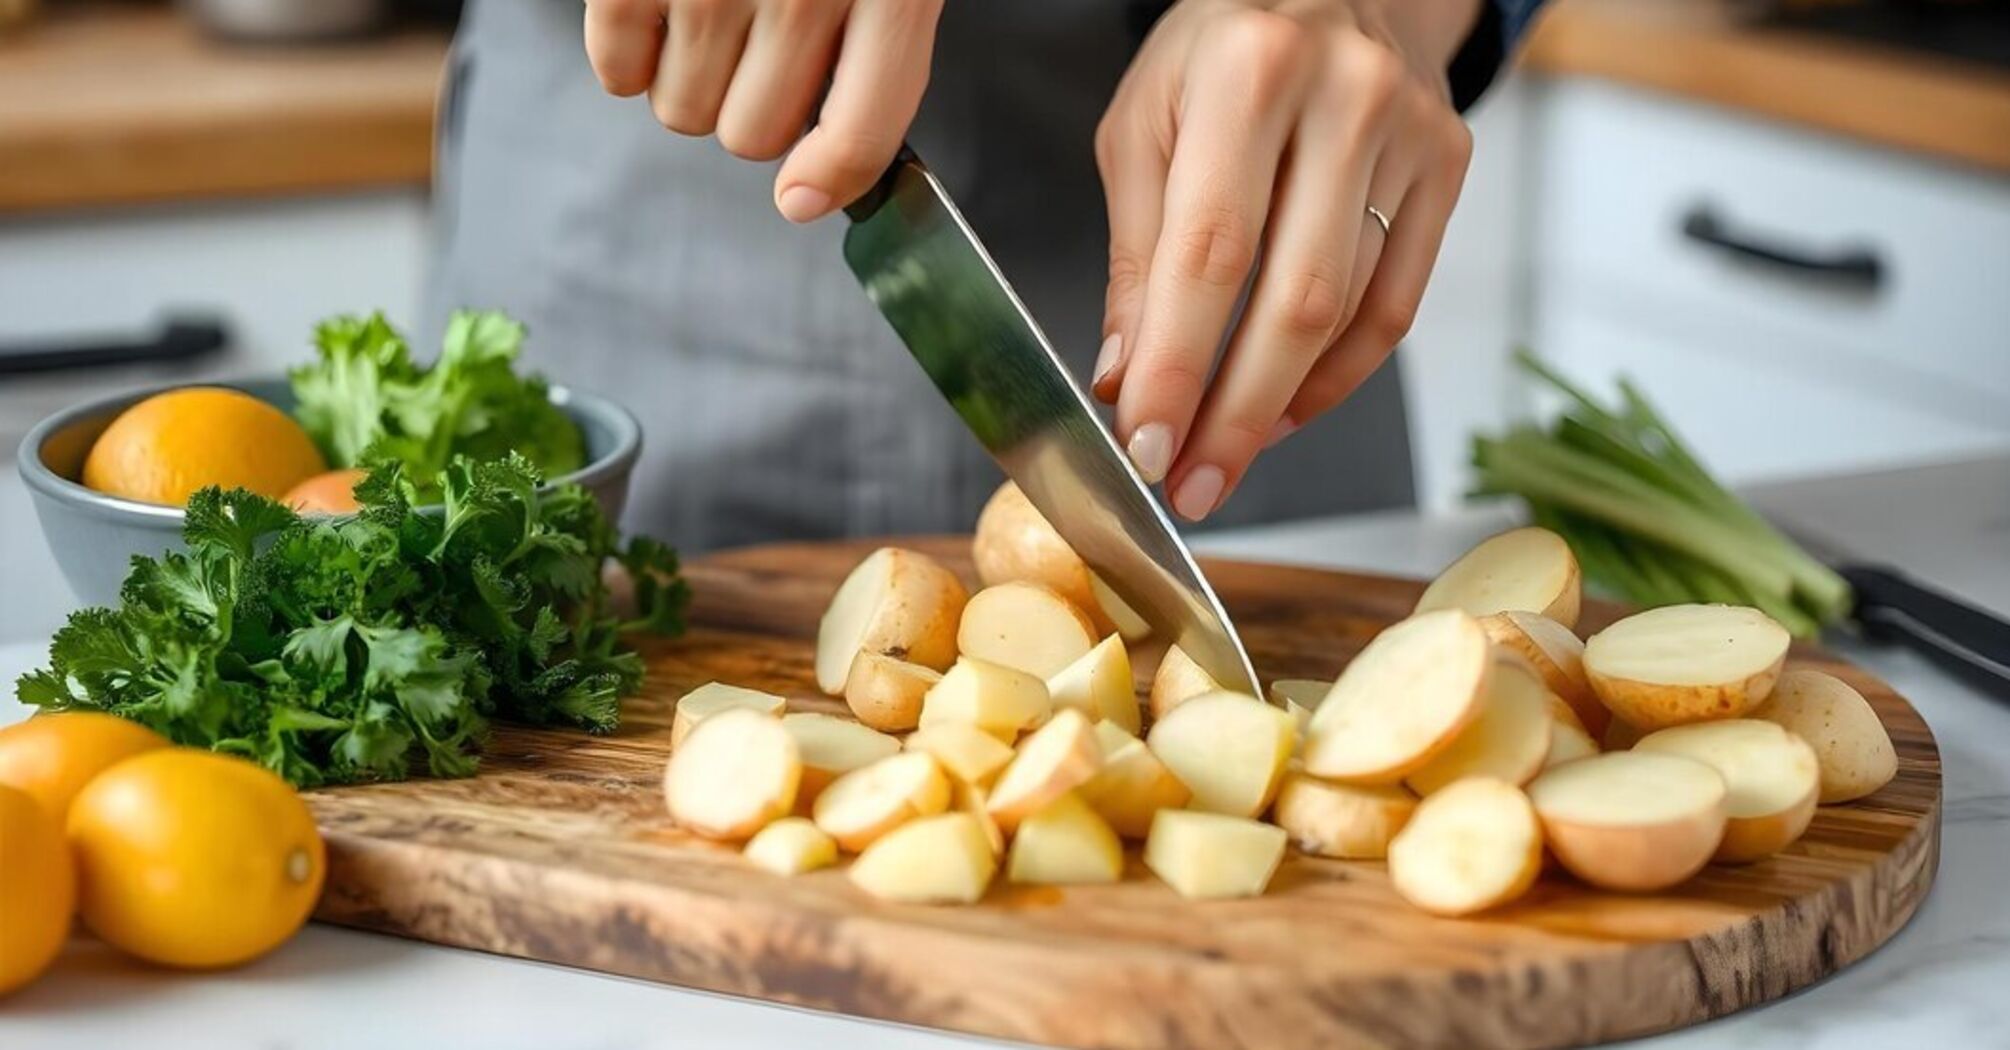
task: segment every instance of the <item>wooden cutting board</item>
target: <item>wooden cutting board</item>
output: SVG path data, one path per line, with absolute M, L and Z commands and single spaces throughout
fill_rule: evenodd
M 1812 648 L 1795 659 L 1840 674 L 1870 697 L 1898 745 L 1898 778 L 1870 799 L 1820 810 L 1808 834 L 1785 853 L 1749 867 L 1716 867 L 1664 895 L 1625 896 L 1593 891 L 1552 872 L 1520 903 L 1473 920 L 1432 919 L 1395 898 L 1382 864 L 1291 857 L 1260 899 L 1188 903 L 1146 873 L 1134 854 L 1123 884 L 1065 889 L 995 886 L 979 907 L 886 905 L 857 892 L 838 869 L 787 880 L 751 868 L 733 850 L 684 835 L 665 819 L 659 791 L 675 697 L 714 678 L 789 695 L 792 709 L 842 711 L 811 684 L 814 625 L 836 584 L 871 544 L 767 546 L 706 558 L 688 569 L 697 597 L 689 635 L 647 649 L 651 678 L 612 737 L 498 727 L 480 777 L 328 790 L 309 796 L 330 845 L 330 875 L 320 919 L 432 941 L 849 1014 L 1075 1048 L 1557 1047 L 1647 1033 L 1697 1022 L 1789 993 L 1860 959 L 1905 925 L 1936 873 L 1941 802 L 1940 756 L 1919 714 L 1878 680 Z M 1265 677 L 1334 677 L 1375 631 L 1407 614 L 1421 585 L 1394 579 L 1218 561 L 1206 565 Z M 971 578 L 965 540 L 915 542 Z M 1140 649 L 1141 680 L 1158 652 Z M 1612 611 L 1592 608 L 1586 622 L 1601 625 Z

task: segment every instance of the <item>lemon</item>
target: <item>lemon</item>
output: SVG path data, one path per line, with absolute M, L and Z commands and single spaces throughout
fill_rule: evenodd
M 326 469 L 323 458 L 303 428 L 278 408 L 241 392 L 221 388 L 195 387 L 166 392 L 143 400 L 118 416 L 94 444 L 84 463 L 82 482 L 89 488 L 136 501 L 183 506 L 191 494 L 204 487 L 243 488 L 276 500 L 299 482 Z
M 58 821 L 38 802 L 23 792 L 0 784 L 0 928 L 0 995 L 26 984 L 42 972 L 59 953 L 68 935 L 74 910 L 76 884 L 71 854 Z

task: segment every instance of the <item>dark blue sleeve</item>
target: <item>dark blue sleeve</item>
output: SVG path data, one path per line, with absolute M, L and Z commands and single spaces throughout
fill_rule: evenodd
M 1491 84 L 1522 34 L 1526 31 L 1544 0 L 1483 0 L 1481 12 L 1471 33 L 1452 63 L 1448 73 L 1454 104 L 1463 112 L 1477 101 Z

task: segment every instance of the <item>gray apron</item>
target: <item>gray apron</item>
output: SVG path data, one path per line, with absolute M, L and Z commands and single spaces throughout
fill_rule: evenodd
M 681 138 L 658 127 L 643 100 L 606 97 L 583 57 L 580 0 L 479 0 L 469 5 L 456 44 L 441 116 L 436 265 L 421 335 L 430 342 L 450 307 L 503 308 L 529 325 L 528 364 L 568 384 L 615 396 L 642 420 L 646 442 L 625 524 L 694 551 L 772 540 L 966 529 L 1001 475 L 937 395 L 841 262 L 842 218 L 796 228 L 770 205 L 775 166 L 731 158 L 713 140 Z M 951 2 L 942 20 L 933 80 L 910 140 L 940 175 L 1078 375 L 1087 377 L 1098 342 L 1107 249 L 1103 205 L 1090 145 L 1094 126 L 1138 39 L 1120 0 Z M 1386 367 L 1344 406 L 1264 455 L 1211 527 L 1391 506 L 1412 501 L 1411 464 L 1397 375 Z

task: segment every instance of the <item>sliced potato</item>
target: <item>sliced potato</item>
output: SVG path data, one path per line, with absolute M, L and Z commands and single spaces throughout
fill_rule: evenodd
M 1158 810 L 1182 808 L 1191 799 L 1191 792 L 1141 740 L 1107 721 L 1095 725 L 1103 753 L 1102 767 L 1077 792 L 1123 838 L 1145 839 Z
M 1450 743 L 1480 712 L 1494 665 L 1490 642 L 1475 618 L 1454 609 L 1414 616 L 1381 632 L 1354 658 L 1312 716 L 1303 755 L 1306 772 L 1325 778 L 1360 784 L 1394 783 L 1424 766 Z
M 1642 892 L 1663 889 L 1686 880 L 1706 865 L 1724 836 L 1726 787 L 1723 779 L 1711 766 L 1680 755 L 1626 751 L 1605 753 L 1556 766 L 1540 775 L 1528 789 L 1552 853 L 1567 870 L 1586 882 L 1605 889 Z
M 1519 898 L 1533 885 L 1542 864 L 1543 834 L 1529 798 L 1517 786 L 1495 778 L 1480 776 L 1463 779 L 1424 799 L 1388 847 L 1389 877 L 1395 892 L 1414 905 L 1435 915 L 1462 916 L 1497 907 Z
M 853 662 L 842 693 L 847 704 L 859 721 L 875 729 L 891 732 L 911 730 L 918 724 L 924 696 L 943 677 L 937 670 L 870 651 L 860 653 Z
M 1725 863 L 1747 863 L 1767 857 L 1797 840 L 1805 831 L 1814 814 L 1819 793 L 1819 761 L 1810 744 L 1775 723 L 1753 719 L 1738 719 L 1674 727 L 1646 735 L 1634 747 L 1633 751 L 1670 753 L 1698 760 L 1717 770 L 1726 783 L 1725 811 L 1728 823 L 1713 859 Z
M 1304 853 L 1346 859 L 1379 859 L 1386 856 L 1389 842 L 1411 817 L 1419 803 L 1416 795 L 1401 786 L 1353 786 L 1328 782 L 1300 773 L 1290 773 L 1283 779 L 1271 817 Z
M 673 751 L 664 771 L 664 794 L 670 816 L 679 824 L 706 837 L 729 840 L 743 839 L 788 813 L 794 803 L 803 769 L 795 740 L 774 717 L 746 708 L 733 708 L 704 719 L 690 733 L 682 747 Z
M 1123 875 L 1123 852 L 1121 842 L 1107 822 L 1073 792 L 1064 793 L 1021 821 L 1014 835 L 1007 863 L 1007 878 L 1014 883 L 1053 885 L 1115 883 Z
M 1215 678 L 1196 663 L 1175 644 L 1167 649 L 1158 666 L 1148 693 L 1148 705 L 1154 720 L 1162 719 L 1180 704 L 1196 696 L 1222 691 L 1222 687 Z
M 1150 637 L 1152 630 L 1150 624 L 1097 574 L 1092 570 L 1090 574 L 1091 588 L 1095 604 L 1126 642 L 1135 642 Z
M 1218 899 L 1257 896 L 1263 892 L 1281 862 L 1288 841 L 1284 829 L 1250 819 L 1197 811 L 1165 809 L 1156 814 L 1143 851 L 1146 866 L 1182 896 L 1192 899 Z
M 951 801 L 951 783 L 933 756 L 922 752 L 901 752 L 840 776 L 816 799 L 812 814 L 816 825 L 831 836 L 843 850 L 860 852 L 875 840 L 910 820 L 944 812 Z
M 1814 750 L 1820 765 L 1820 802 L 1824 804 L 1848 801 L 1875 793 L 1896 776 L 1896 755 L 1890 736 L 1868 701 L 1850 685 L 1824 672 L 1806 669 L 1788 669 L 1783 673 L 1769 698 L 1750 712 L 1750 717 L 1773 722 L 1806 740 Z
M 786 706 L 785 699 L 776 695 L 717 682 L 710 682 L 687 693 L 678 700 L 674 709 L 670 746 L 673 751 L 678 748 L 696 725 L 703 720 L 726 710 L 744 708 L 779 718 Z
M 835 841 L 808 819 L 800 817 L 784 817 L 769 824 L 751 838 L 744 847 L 743 855 L 757 865 L 778 875 L 793 876 L 836 864 L 838 853 Z
M 1652 609 L 1627 617 L 1593 636 L 1586 644 L 1583 668 L 1598 698 L 1620 719 L 1647 731 L 1693 722 L 1740 717 L 1769 695 L 1781 670 L 1791 637 L 1783 627 L 1758 610 L 1729 605 L 1676 605 Z
M 955 574 L 925 554 L 898 548 L 879 548 L 862 561 L 843 581 L 819 626 L 815 670 L 819 688 L 833 696 L 842 695 L 856 654 L 868 651 L 887 655 L 937 670 L 947 669 L 957 655 L 957 629 L 968 595 Z
M 881 899 L 909 903 L 973 903 L 981 899 L 997 870 L 997 860 L 977 819 L 967 812 L 951 812 L 920 818 L 900 826 L 873 842 L 851 865 L 848 876 L 857 887 Z
M 1568 544 L 1554 532 L 1538 527 L 1522 527 L 1486 539 L 1451 564 L 1424 591 L 1412 614 L 1455 608 L 1477 617 L 1505 611 L 1526 611 L 1546 616 L 1568 628 L 1575 626 L 1579 613 L 1581 583 L 1578 563 Z
M 973 538 L 972 557 L 980 579 L 986 587 L 1012 582 L 1027 582 L 1048 586 L 1090 617 L 1101 634 L 1117 628 L 1099 602 L 1092 571 L 1015 484 L 1008 480 L 996 490 L 979 514 Z
M 798 811 L 806 813 L 817 797 L 839 776 L 900 752 L 900 740 L 849 719 L 818 713 L 800 712 L 783 716 L 780 723 L 796 741 L 803 768 L 797 803 Z
M 1583 670 L 1584 643 L 1567 627 L 1539 614 L 1521 611 L 1507 611 L 1481 618 L 1482 625 L 1497 645 L 1522 657 L 1540 674 L 1549 688 L 1571 707 L 1583 729 L 1595 737 L 1603 733 L 1611 715 L 1592 690 Z
M 987 811 L 1009 832 L 1027 816 L 1091 779 L 1103 765 L 1102 749 L 1091 722 L 1078 710 L 1068 709 L 1059 712 L 1018 746 L 1016 756 L 1000 775 L 989 794 Z
M 1541 767 L 1546 770 L 1560 764 L 1601 753 L 1598 745 L 1582 727 L 1559 719 L 1553 723 L 1550 748 Z
M 972 723 L 946 722 L 917 730 L 905 738 L 903 746 L 906 750 L 926 752 L 935 756 L 948 772 L 963 782 L 980 786 L 987 785 L 1014 757 L 1014 749 Z
M 1045 722 L 1051 712 L 1051 700 L 1043 679 L 1004 666 L 968 656 L 961 658 L 925 696 L 919 724 L 922 730 L 945 724 L 972 724 L 1010 745 L 1021 731 Z
M 1051 588 L 1032 583 L 1012 582 L 990 586 L 972 596 L 965 608 L 956 639 L 961 653 L 1010 667 L 1042 679 L 1050 678 L 1090 651 L 1099 637 L 1090 619 L 1079 608 Z
M 1087 653 L 1047 680 L 1047 686 L 1054 708 L 1077 708 L 1093 721 L 1110 720 L 1133 734 L 1141 728 L 1140 706 L 1136 695 L 1128 652 L 1120 635 L 1113 634 L 1105 638 Z
M 1410 788 L 1426 798 L 1465 776 L 1490 776 L 1519 786 L 1534 778 L 1542 768 L 1550 750 L 1554 723 L 1549 704 L 1554 698 L 1533 669 L 1517 657 L 1500 658 L 1491 675 L 1480 714 L 1432 759 L 1405 779 Z
M 1274 797 L 1296 742 L 1295 723 L 1287 712 L 1245 695 L 1223 691 L 1203 695 L 1182 703 L 1153 726 L 1146 739 L 1149 747 L 1192 793 L 1191 809 L 1252 818 L 1262 813 Z

